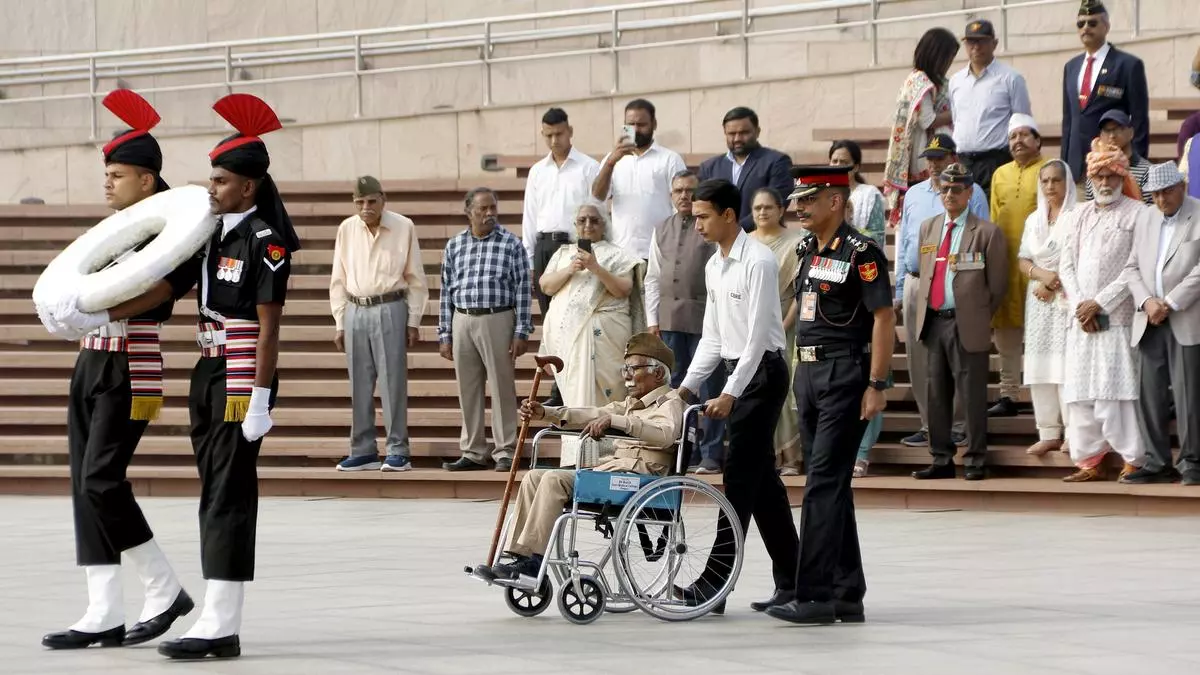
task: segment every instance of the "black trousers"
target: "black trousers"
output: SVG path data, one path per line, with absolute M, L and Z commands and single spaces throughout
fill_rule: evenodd
M 248 442 L 241 433 L 241 422 L 225 422 L 226 386 L 226 358 L 199 358 L 192 374 L 189 397 L 190 434 L 201 484 L 199 510 L 202 568 L 204 578 L 233 581 L 252 581 L 254 575 L 258 488 L 256 464 L 262 441 Z M 278 382 L 272 384 L 272 406 Z
M 71 380 L 67 410 L 69 462 L 76 541 L 77 565 L 119 564 L 121 552 L 149 541 L 154 536 L 136 501 L 126 474 L 131 458 L 148 423 L 129 419 L 132 401 L 127 354 L 83 349 L 78 355 Z
M 540 286 L 537 282 L 545 270 L 550 260 L 560 247 L 568 243 L 567 233 L 553 232 L 555 233 L 539 233 L 535 243 L 533 259 L 533 267 L 534 281 L 532 285 L 533 293 L 539 304 L 543 317 L 548 310 L 550 298 L 541 291 Z M 560 236 L 557 240 L 553 237 L 556 235 Z
M 724 490 L 745 532 L 753 516 L 772 562 L 772 570 L 776 587 L 783 590 L 792 590 L 797 561 L 798 541 L 787 492 L 775 468 L 773 435 L 787 394 L 788 368 L 779 352 L 768 352 L 763 356 L 759 366 L 741 397 L 736 400 L 727 423 L 729 446 L 724 472 Z M 735 551 L 732 531 L 723 513 L 718 520 L 718 530 L 708 564 L 700 579 L 719 587 L 728 576 Z
M 1156 471 L 1173 466 L 1169 432 L 1170 410 L 1173 401 L 1181 449 L 1177 466 L 1179 471 L 1189 473 L 1200 471 L 1200 345 L 1185 346 L 1179 343 L 1169 325 L 1169 320 L 1158 326 L 1148 324 L 1138 346 L 1141 368 L 1139 396 L 1137 408 L 1141 439 L 1147 453 L 1145 467 Z
M 928 317 L 926 330 L 921 338 L 928 351 L 927 398 L 929 402 L 928 425 L 930 447 L 934 465 L 952 464 L 958 450 L 951 438 L 953 419 L 953 406 L 946 403 L 955 401 L 956 393 L 963 406 L 967 444 L 964 454 L 964 465 L 981 468 L 985 463 L 987 450 L 987 390 L 989 373 L 988 352 L 968 352 L 961 346 L 955 318 Z
M 800 601 L 828 601 L 835 598 L 853 602 L 861 601 L 866 592 L 851 484 L 857 452 L 868 422 L 860 419 L 862 399 L 869 379 L 869 356 L 862 353 L 820 361 L 799 363 L 795 372 L 794 391 L 798 408 L 806 478 L 806 484 L 801 511 L 799 564 L 796 575 L 796 595 Z
M 1008 147 L 1003 147 L 980 152 L 968 153 L 959 153 L 959 159 L 972 174 L 974 181 L 983 189 L 986 196 L 990 199 L 990 188 L 992 177 L 997 168 L 1013 160 Z

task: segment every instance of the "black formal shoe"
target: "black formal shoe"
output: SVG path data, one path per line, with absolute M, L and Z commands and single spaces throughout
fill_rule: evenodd
M 861 623 L 865 622 L 865 612 L 863 604 L 861 601 L 854 602 L 836 599 L 833 601 L 836 620 L 843 623 Z
M 488 467 L 484 464 L 477 463 L 465 457 L 461 457 L 453 462 L 444 462 L 442 466 L 444 470 L 455 472 L 460 471 L 471 471 L 486 470 Z
M 160 636 L 169 630 L 175 620 L 190 613 L 195 607 L 194 602 L 182 588 L 171 606 L 164 612 L 144 622 L 137 623 L 126 632 L 123 642 L 123 646 L 131 646 L 144 643 Z
M 495 468 L 495 472 L 509 472 L 512 468 L 512 464 L 513 464 L 511 459 L 501 459 L 496 461 Z
M 912 472 L 912 477 L 919 480 L 944 479 L 954 479 L 956 475 L 954 464 L 933 464 L 926 468 Z
M 1119 482 L 1127 484 L 1165 484 L 1177 482 L 1181 479 L 1179 472 L 1172 467 L 1165 467 L 1158 470 L 1152 470 L 1145 468 L 1139 468 L 1119 479 Z
M 776 589 L 771 597 L 764 601 L 756 601 L 750 603 L 750 608 L 756 612 L 762 612 L 773 606 L 785 604 L 793 600 L 795 595 L 794 591 Z
M 57 650 L 68 649 L 79 649 L 86 648 L 97 643 L 102 647 L 118 647 L 122 645 L 122 641 L 126 633 L 124 624 L 105 631 L 97 633 L 84 632 L 72 630 L 52 633 L 45 635 L 42 640 L 42 645 L 48 648 Z
M 1183 486 L 1200 486 L 1200 471 L 1188 471 L 1183 473 L 1181 481 Z
M 833 601 L 823 602 L 793 600 L 787 603 L 766 608 L 765 613 L 769 616 L 793 623 L 805 625 L 824 625 L 833 624 L 836 620 L 836 612 Z
M 708 601 L 715 590 L 710 588 L 707 584 L 703 584 L 704 588 L 710 589 L 706 591 L 696 584 L 693 584 L 686 587 L 674 587 L 674 596 L 678 599 L 683 600 L 686 605 L 690 607 L 698 606 Z M 723 599 L 710 610 L 711 614 L 723 615 L 726 610 L 726 600 Z
M 181 659 L 188 660 L 203 659 L 210 656 L 217 658 L 233 658 L 241 655 L 239 635 L 234 635 L 216 639 L 182 638 L 161 643 L 158 647 L 158 653 L 172 659 Z
M 1018 415 L 1018 409 L 1017 405 L 1013 399 L 1003 395 L 997 402 L 988 409 L 987 414 L 990 417 L 1009 417 Z
M 984 480 L 986 477 L 985 468 L 980 466 L 970 466 L 964 468 L 964 479 L 968 481 L 977 481 Z

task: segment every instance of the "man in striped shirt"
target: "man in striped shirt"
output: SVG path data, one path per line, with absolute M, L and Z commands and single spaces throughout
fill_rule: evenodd
M 1132 143 L 1135 131 L 1130 116 L 1123 111 L 1114 109 L 1107 112 L 1102 116 L 1099 137 L 1105 142 L 1120 149 L 1129 160 L 1129 172 L 1142 192 L 1142 201 L 1148 204 L 1153 204 L 1153 194 L 1144 190 L 1152 164 L 1148 159 L 1139 155 L 1133 147 Z M 1094 200 L 1093 184 L 1090 178 L 1086 180 L 1085 193 L 1085 201 Z
M 461 458 L 442 465 L 449 472 L 487 469 L 487 445 L 484 426 L 485 380 L 490 383 L 494 448 L 491 454 L 498 472 L 510 470 L 516 437 L 517 414 L 514 367 L 515 360 L 527 351 L 527 339 L 533 331 L 531 316 L 531 277 L 527 253 L 520 239 L 498 224 L 498 198 L 490 188 L 479 187 L 467 192 L 464 209 L 471 226 L 448 241 L 442 264 L 439 331 L 439 355 L 454 362 L 463 422 L 460 440 Z

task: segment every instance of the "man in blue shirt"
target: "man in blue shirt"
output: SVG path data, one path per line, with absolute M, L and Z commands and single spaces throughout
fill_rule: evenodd
M 940 194 L 940 175 L 949 164 L 958 163 L 957 148 L 953 138 L 946 134 L 936 134 L 922 153 L 931 177 L 911 187 L 905 197 L 901 221 L 896 237 L 895 307 L 902 312 L 902 320 L 907 332 L 906 349 L 911 385 L 921 421 L 921 429 L 900 441 L 911 448 L 928 446 L 926 388 L 928 373 L 928 351 L 911 332 L 911 327 L 916 325 L 917 306 L 922 302 L 918 299 L 919 249 L 920 226 L 923 221 L 946 212 Z M 981 220 L 989 220 L 989 209 L 983 190 L 976 184 L 969 199 L 968 210 Z M 961 408 L 956 402 L 952 437 L 956 445 L 962 445 L 966 439 Z

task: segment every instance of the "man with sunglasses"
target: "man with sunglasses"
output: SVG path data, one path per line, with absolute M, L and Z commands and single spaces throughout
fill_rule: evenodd
M 927 388 L 930 447 L 934 462 L 928 467 L 913 473 L 914 479 L 954 479 L 956 447 L 951 438 L 952 404 L 957 393 L 965 412 L 967 443 L 964 459 L 966 480 L 983 480 L 986 453 L 988 364 L 991 344 L 991 320 L 1003 301 L 1009 284 L 1007 244 L 1003 233 L 996 225 L 969 212 L 968 204 L 974 181 L 970 172 L 960 164 L 952 164 L 940 175 L 940 190 L 946 213 L 922 222 L 919 253 L 920 288 L 915 322 L 908 335 L 920 340 L 928 351 L 929 367 Z
M 1070 167 L 1074 176 L 1085 176 L 1085 160 L 1092 140 L 1099 135 L 1104 113 L 1114 109 L 1122 111 L 1134 122 L 1133 150 L 1142 157 L 1148 156 L 1149 136 L 1149 109 L 1148 86 L 1142 60 L 1107 43 L 1110 26 L 1108 14 L 1102 0 L 1082 0 L 1076 25 L 1086 52 L 1070 59 L 1064 67 L 1063 88 L 1063 107 L 1062 158 Z

